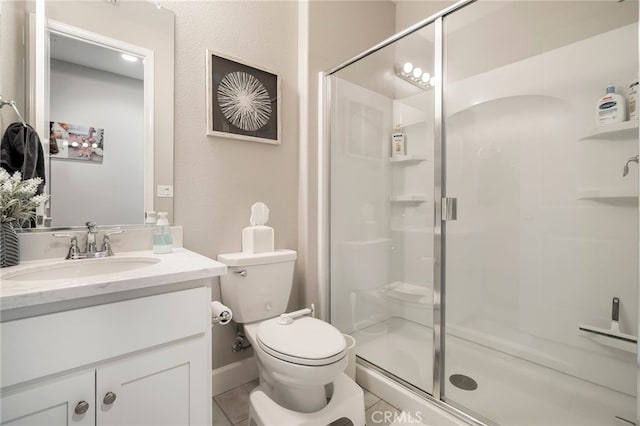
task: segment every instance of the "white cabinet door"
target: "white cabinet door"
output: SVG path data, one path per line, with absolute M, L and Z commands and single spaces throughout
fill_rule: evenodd
M 117 425 L 156 426 L 195 425 L 203 425 L 208 423 L 207 407 L 203 402 L 211 403 L 202 390 L 207 389 L 205 380 L 207 379 L 206 348 L 203 337 L 197 338 L 159 348 L 151 351 L 125 358 L 98 368 L 96 376 L 97 420 L 97 426 Z
M 3 391 L 1 399 L 1 420 L 0 424 L 14 426 L 56 426 L 71 425 L 76 426 L 95 425 L 95 371 L 90 371 L 82 373 L 64 376 L 42 383 L 21 386 L 14 391 Z M 84 401 L 87 405 L 84 414 L 75 414 L 76 407 L 82 412 L 82 408 L 77 405 Z

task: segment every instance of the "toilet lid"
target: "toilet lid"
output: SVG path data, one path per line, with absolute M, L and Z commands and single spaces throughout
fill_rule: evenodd
M 285 361 L 305 365 L 326 365 L 336 362 L 345 356 L 346 346 L 345 339 L 341 332 L 331 325 L 323 321 L 309 317 L 299 317 L 289 324 L 281 324 L 278 317 L 263 322 L 259 325 L 257 333 L 257 340 L 261 348 L 268 354 Z

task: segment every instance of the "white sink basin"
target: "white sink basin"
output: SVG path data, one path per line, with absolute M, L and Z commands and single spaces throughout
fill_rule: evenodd
M 35 266 L 7 273 L 2 275 L 2 280 L 27 281 L 35 281 L 79 278 L 100 275 L 114 274 L 147 267 L 159 263 L 160 259 L 148 257 L 119 257 L 118 256 L 94 259 L 68 260 L 64 260 L 51 264 Z

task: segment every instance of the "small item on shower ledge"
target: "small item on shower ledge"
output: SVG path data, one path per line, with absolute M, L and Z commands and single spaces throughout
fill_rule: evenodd
M 626 115 L 625 100 L 621 95 L 615 92 L 615 87 L 612 85 L 608 85 L 604 96 L 599 99 L 597 104 L 596 115 L 597 124 L 600 125 L 621 122 L 625 121 Z
M 404 132 L 402 131 L 401 124 L 394 127 L 394 130 L 391 136 L 391 140 L 392 144 L 391 149 L 391 157 L 398 157 L 406 155 L 406 151 L 405 136 Z
M 250 226 L 243 229 L 242 234 L 242 253 L 261 253 L 274 251 L 274 232 L 273 228 L 265 225 L 269 218 L 269 208 L 263 202 L 257 202 L 251 206 Z

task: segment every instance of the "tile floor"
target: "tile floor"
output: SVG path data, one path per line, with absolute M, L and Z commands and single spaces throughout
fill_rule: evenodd
M 217 396 L 213 397 L 213 426 L 249 426 L 248 420 L 249 408 L 249 392 L 258 385 L 258 379 L 254 381 L 241 385 Z M 399 414 L 400 411 L 375 395 L 365 389 L 364 393 L 367 425 L 372 426 L 389 426 L 389 423 L 384 421 L 384 416 L 380 413 L 391 412 Z M 347 426 L 352 424 L 346 419 L 342 419 L 333 423 L 331 426 Z

